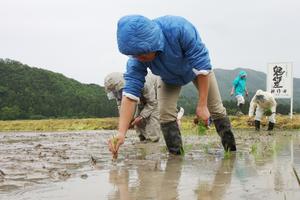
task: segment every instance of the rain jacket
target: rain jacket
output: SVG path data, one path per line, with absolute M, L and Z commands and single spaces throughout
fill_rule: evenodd
M 234 79 L 233 84 L 234 89 L 235 93 L 234 95 L 236 96 L 239 95 L 245 96 L 244 95 L 246 88 L 246 77 L 244 78 L 241 77 L 246 76 L 247 76 L 247 73 L 244 71 L 240 71 L 239 75 Z
M 147 72 L 147 68 L 150 68 L 153 74 L 160 76 L 165 83 L 180 86 L 184 85 L 195 79 L 196 76 L 200 74 L 208 74 L 211 69 L 209 54 L 196 29 L 191 23 L 182 17 L 172 16 L 166 16 L 151 20 L 145 17 L 138 15 L 129 15 L 120 19 L 118 23 L 117 38 L 119 51 L 123 54 L 128 55 L 138 55 L 152 52 L 156 52 L 156 56 L 154 60 L 150 62 L 141 62 L 134 58 L 130 58 L 127 63 L 127 70 L 124 77 L 125 77 L 126 83 L 123 92 L 123 94 L 133 99 L 138 99 L 141 94 L 141 90 L 143 86 Z
M 276 103 L 275 99 L 271 93 L 260 90 L 257 90 L 256 94 L 255 95 L 252 99 L 250 103 L 249 113 L 249 117 L 251 117 L 254 115 L 254 111 L 259 108 L 259 110 L 261 110 L 265 111 L 269 109 L 274 113 L 276 112 L 276 107 L 277 103 Z

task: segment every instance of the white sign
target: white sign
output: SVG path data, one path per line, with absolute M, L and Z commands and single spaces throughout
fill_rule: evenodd
M 271 93 L 275 98 L 292 98 L 293 94 L 293 84 L 292 67 L 292 63 L 269 63 L 268 65 L 267 80 L 267 91 Z

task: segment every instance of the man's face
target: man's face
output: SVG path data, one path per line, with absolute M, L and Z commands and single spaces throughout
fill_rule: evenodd
M 256 100 L 259 102 L 264 102 L 264 95 L 256 95 Z
M 150 62 L 154 60 L 156 55 L 156 52 L 151 52 L 151 53 L 136 55 L 132 56 L 135 58 L 139 61 L 142 62 Z
M 122 89 L 118 91 L 114 90 L 107 91 L 107 96 L 109 100 L 115 99 L 119 101 L 121 101 L 122 97 Z

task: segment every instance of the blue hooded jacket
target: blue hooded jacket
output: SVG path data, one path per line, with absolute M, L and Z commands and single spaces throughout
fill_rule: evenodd
M 233 82 L 233 86 L 235 90 L 235 96 L 240 95 L 242 95 L 243 96 L 245 92 L 246 86 L 246 79 L 247 73 L 245 71 L 241 70 L 239 73 L 239 75 L 235 78 Z
M 145 81 L 145 77 L 147 73 L 147 67 L 151 70 L 153 74 L 160 76 L 165 83 L 180 86 L 184 85 L 195 79 L 196 75 L 200 73 L 208 73 L 211 69 L 210 59 L 208 51 L 202 41 L 195 27 L 188 21 L 182 17 L 172 16 L 166 16 L 151 20 L 143 16 L 137 15 L 131 15 L 121 18 L 118 23 L 117 38 L 119 51 L 123 54 L 128 55 L 138 55 L 152 52 L 156 52 L 156 56 L 154 60 L 150 62 L 141 62 L 134 58 L 129 58 L 127 65 L 127 70 L 125 74 L 125 86 L 123 90 L 126 93 L 139 98 Z

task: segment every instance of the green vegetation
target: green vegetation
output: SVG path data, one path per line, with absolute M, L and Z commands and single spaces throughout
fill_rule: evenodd
M 264 111 L 264 115 L 267 116 L 271 116 L 272 114 L 272 110 L 270 109 L 268 109 Z
M 232 154 L 230 150 L 228 150 L 226 151 L 225 149 L 224 154 L 224 159 L 230 159 L 232 156 Z
M 114 101 L 108 101 L 103 87 L 95 84 L 83 84 L 75 80 L 65 77 L 64 75 L 46 70 L 28 66 L 17 61 L 6 59 L 0 59 L 0 120 L 31 119 L 61 119 L 84 118 L 114 117 L 118 114 L 116 105 Z M 228 70 L 214 69 L 217 78 L 223 102 L 229 115 L 235 114 L 237 110 L 235 99 L 229 96 L 232 81 L 240 69 L 232 70 Z M 193 84 L 189 84 L 184 86 L 179 99 L 178 105 L 184 107 L 186 115 L 193 115 L 197 104 L 198 94 Z M 254 93 L 258 89 L 265 89 L 265 80 L 266 78 L 264 73 L 248 69 L 244 69 L 248 75 L 248 87 L 250 95 L 246 99 L 246 104 L 243 109 L 244 114 L 248 112 L 249 102 Z M 300 107 L 300 89 L 295 86 L 300 84 L 300 79 L 294 79 L 294 107 L 294 111 L 298 112 Z M 277 113 L 286 114 L 289 112 L 289 107 L 288 102 L 278 101 Z M 195 127 L 191 127 L 195 132 L 199 132 Z
M 205 134 L 207 130 L 207 128 L 204 122 L 203 121 L 199 121 L 197 127 L 199 136 L 200 135 L 205 135 Z
M 87 130 L 113 130 L 117 129 L 118 125 L 118 118 L 90 118 L 86 119 L 60 119 L 38 120 L 12 120 L 0 121 L 0 131 L 64 131 Z M 280 115 L 276 117 L 277 122 L 274 129 L 281 130 L 290 130 L 294 129 L 299 130 L 300 128 L 300 115 L 295 115 L 292 120 L 287 116 Z M 192 116 L 185 116 L 182 120 L 181 129 L 183 135 L 198 135 L 198 125 L 195 125 L 193 121 L 194 117 Z M 236 116 L 230 117 L 232 125 L 234 129 L 250 129 L 254 130 L 254 127 L 249 125 L 247 122 L 247 116 L 236 117 Z M 210 129 L 206 130 L 206 134 L 213 134 L 215 129 L 213 124 L 212 126 L 211 124 Z M 262 127 L 267 127 L 267 122 L 265 118 L 261 123 Z
M 7 60 L 0 59 L 0 119 L 4 120 L 23 119 L 35 119 L 58 118 L 77 118 L 100 117 L 109 117 L 117 115 L 117 109 L 114 101 L 108 101 L 103 87 L 93 84 L 82 84 L 75 80 L 66 77 L 60 74 L 45 70 L 36 68 L 33 68 L 16 61 L 5 59 Z
M 252 144 L 251 149 L 251 151 L 250 152 L 254 154 L 258 153 L 257 152 L 257 144 L 255 143 L 256 144 Z
M 39 120 L 22 120 L 4 121 L 0 121 L 0 131 L 68 131 L 91 130 L 113 130 L 117 128 L 118 120 L 117 118 L 90 118 L 88 119 L 61 119 Z

